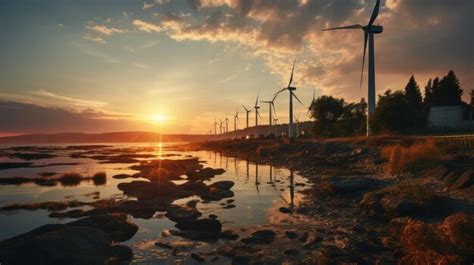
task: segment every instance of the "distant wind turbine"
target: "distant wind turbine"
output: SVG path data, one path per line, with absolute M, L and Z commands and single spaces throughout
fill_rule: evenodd
M 237 109 L 235 114 L 234 117 L 234 131 L 237 131 L 237 122 L 239 122 L 239 116 L 238 109 Z
M 290 91 L 289 92 L 289 134 L 288 132 L 289 138 L 293 138 L 295 137 L 295 133 L 293 121 L 293 97 L 302 105 L 303 105 L 301 101 L 299 99 L 294 92 L 296 89 L 296 87 L 291 87 L 291 85 L 293 80 L 295 65 L 296 61 L 295 59 L 293 66 L 290 79 L 288 86 L 288 87 L 282 89 L 275 94 L 276 95 L 277 95 L 286 90 Z
M 217 126 L 218 124 L 215 118 L 214 125 L 214 134 L 217 135 Z
M 275 113 L 276 115 L 274 102 L 277 96 L 278 95 L 274 95 L 273 99 L 270 101 L 262 101 L 260 102 L 269 104 L 269 133 L 271 133 L 272 129 L 273 117 L 273 113 Z
M 308 108 L 308 111 L 306 115 L 309 116 L 310 116 L 311 110 L 311 108 L 316 99 L 315 98 L 315 91 L 316 89 L 313 90 L 313 95 L 311 103 Z
M 226 113 L 225 120 L 225 133 L 229 132 L 228 131 L 228 124 L 229 120 L 227 116 L 227 115 Z
M 245 109 L 246 113 L 246 128 L 249 128 L 249 114 L 252 110 L 247 109 L 244 105 L 241 106 Z
M 362 86 L 362 81 L 364 72 L 367 44 L 367 42 L 369 46 L 368 83 L 368 104 L 367 127 L 367 136 L 370 136 L 371 132 L 370 127 L 370 118 L 375 111 L 376 105 L 376 99 L 375 76 L 375 53 L 374 34 L 379 34 L 383 32 L 383 26 L 377 25 L 373 25 L 379 14 L 380 4 L 380 0 L 377 0 L 369 22 L 365 27 L 359 24 L 347 26 L 325 29 L 323 31 L 346 29 L 362 29 L 364 33 L 364 51 L 363 56 L 361 77 L 360 82 L 360 86 Z
M 258 92 L 257 97 L 254 108 L 255 110 L 255 127 L 256 135 L 258 138 L 258 118 L 261 117 L 259 112 L 260 106 L 258 105 L 259 101 L 259 94 Z
M 224 121 L 220 120 L 220 127 L 219 125 L 220 129 L 220 134 L 224 133 L 223 132 L 223 122 Z

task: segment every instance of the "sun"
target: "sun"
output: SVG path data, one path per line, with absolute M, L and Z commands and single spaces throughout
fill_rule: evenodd
M 154 122 L 159 123 L 163 123 L 167 121 L 168 121 L 168 117 L 166 115 L 162 114 L 155 114 L 151 116 L 150 119 L 151 120 Z

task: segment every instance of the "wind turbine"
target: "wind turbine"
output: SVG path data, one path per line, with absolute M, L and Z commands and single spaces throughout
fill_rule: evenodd
M 368 24 L 365 27 L 359 24 L 347 26 L 325 29 L 323 31 L 346 29 L 359 29 L 363 30 L 364 34 L 364 49 L 360 85 L 362 88 L 362 82 L 365 64 L 366 52 L 368 43 L 369 47 L 368 84 L 368 103 L 367 132 L 367 136 L 370 136 L 371 133 L 370 128 L 370 118 L 375 111 L 376 105 L 376 99 L 375 76 L 375 53 L 374 34 L 379 34 L 383 32 L 383 26 L 377 25 L 373 25 L 378 16 L 380 7 L 380 0 L 377 0 L 376 4 Z
M 237 122 L 239 122 L 239 116 L 238 118 L 239 112 L 238 114 L 238 110 L 237 108 L 236 113 L 234 116 L 234 131 L 237 131 Z
M 275 94 L 276 95 L 277 95 L 286 90 L 290 91 L 289 92 L 289 134 L 288 132 L 289 138 L 293 138 L 295 137 L 295 133 L 293 121 L 293 97 L 302 105 L 303 105 L 301 101 L 299 99 L 294 92 L 296 89 L 296 87 L 291 87 L 291 85 L 293 80 L 294 70 L 296 61 L 295 59 L 293 66 L 290 79 L 288 86 L 288 87 L 282 89 Z
M 226 113 L 225 122 L 225 133 L 229 132 L 228 131 L 228 124 L 229 120 L 227 116 L 227 115 Z
M 270 101 L 262 101 L 260 102 L 269 104 L 269 133 L 271 133 L 273 120 L 273 116 L 272 115 L 274 111 L 276 115 L 274 102 L 277 96 L 278 95 L 274 95 L 273 99 Z
M 249 126 L 249 114 L 252 110 L 247 109 L 244 105 L 241 106 L 245 109 L 246 113 L 246 128 L 250 127 Z
M 258 92 L 257 97 L 254 108 L 255 110 L 255 128 L 256 136 L 258 139 L 258 118 L 261 117 L 259 112 L 260 106 L 258 105 L 259 99 L 259 94 Z
M 309 107 L 308 106 L 308 111 L 306 115 L 308 116 L 309 114 L 310 116 L 311 108 L 316 99 L 315 98 L 315 91 L 316 89 L 313 90 L 313 95 L 311 103 Z
M 219 125 L 220 129 L 220 134 L 224 133 L 223 132 L 223 122 L 224 121 L 220 120 L 220 127 Z
M 218 124 L 215 118 L 214 127 L 214 132 L 216 136 L 217 134 L 217 126 Z

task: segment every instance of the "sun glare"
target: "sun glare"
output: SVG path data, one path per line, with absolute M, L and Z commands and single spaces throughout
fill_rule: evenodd
M 169 118 L 165 115 L 161 114 L 156 114 L 152 116 L 151 115 L 151 120 L 154 122 L 159 123 L 163 123 L 167 121 L 168 119 Z

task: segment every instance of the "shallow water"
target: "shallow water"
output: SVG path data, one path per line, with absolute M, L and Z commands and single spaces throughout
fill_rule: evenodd
M 299 191 L 305 188 L 306 180 L 298 175 L 283 168 L 277 168 L 267 165 L 261 165 L 230 157 L 225 157 L 218 153 L 205 151 L 187 152 L 174 151 L 171 144 L 113 144 L 113 146 L 99 149 L 101 153 L 120 153 L 132 151 L 142 154 L 150 154 L 157 157 L 138 159 L 143 160 L 164 158 L 169 159 L 182 159 L 188 156 L 198 157 L 203 163 L 205 167 L 224 168 L 227 172 L 213 178 L 208 184 L 216 181 L 231 180 L 235 182 L 233 190 L 236 208 L 223 209 L 222 201 L 206 203 L 198 202 L 197 207 L 204 217 L 214 213 L 223 224 L 223 229 L 239 229 L 244 227 L 291 222 L 292 215 L 280 214 L 279 207 L 296 207 L 302 199 Z M 98 172 L 105 172 L 107 176 L 106 184 L 97 186 L 91 181 L 84 181 L 76 186 L 64 186 L 60 184 L 50 187 L 39 186 L 35 184 L 13 185 L 0 185 L 0 206 L 19 203 L 72 200 L 85 201 L 93 201 L 97 199 L 118 198 L 126 198 L 117 187 L 119 183 L 133 181 L 129 179 L 113 179 L 112 176 L 118 174 L 132 174 L 138 172 L 130 169 L 131 163 L 100 163 L 101 161 L 88 158 L 71 158 L 70 154 L 88 151 L 64 150 L 65 145 L 60 145 L 58 150 L 43 150 L 59 157 L 26 161 L 1 155 L 1 153 L 19 152 L 24 153 L 38 153 L 42 150 L 12 150 L 12 146 L 0 146 L 0 163 L 9 162 L 33 162 L 34 166 L 58 163 L 79 163 L 79 165 L 59 165 L 0 170 L 0 178 L 21 177 L 37 178 L 41 172 L 55 172 L 59 175 L 72 172 L 90 176 Z M 180 241 L 190 250 L 210 251 L 223 242 L 213 244 L 196 242 L 174 237 L 162 238 L 161 234 L 163 230 L 175 229 L 174 224 L 159 212 L 152 218 L 147 220 L 130 217 L 131 221 L 139 225 L 139 230 L 133 238 L 125 243 L 132 247 L 135 254 L 134 263 L 159 264 L 174 262 L 192 264 L 186 253 L 170 255 L 170 250 L 158 248 L 154 244 L 155 240 Z M 69 222 L 74 219 L 60 219 L 48 217 L 49 212 L 44 210 L 30 211 L 21 210 L 16 212 L 0 213 L 0 241 L 28 231 L 44 224 Z M 183 204 L 196 197 L 183 199 L 173 202 L 177 204 Z

